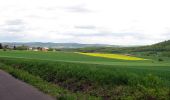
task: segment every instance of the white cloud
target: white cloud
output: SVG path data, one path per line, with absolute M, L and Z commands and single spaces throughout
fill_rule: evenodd
M 0 41 L 19 41 L 26 42 L 31 41 L 54 42 L 66 42 L 89 43 L 117 44 L 128 45 L 145 44 L 149 44 L 165 40 L 170 39 L 170 16 L 169 12 L 170 6 L 170 0 L 0 0 Z

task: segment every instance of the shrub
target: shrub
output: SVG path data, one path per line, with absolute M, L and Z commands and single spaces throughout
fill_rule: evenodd
M 160 62 L 164 60 L 161 58 L 159 58 L 158 61 L 160 61 Z

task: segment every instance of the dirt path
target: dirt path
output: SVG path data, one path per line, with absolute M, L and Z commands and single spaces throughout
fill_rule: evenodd
M 1 70 L 0 71 L 0 100 L 54 100 L 53 98 L 47 95 L 46 95 L 39 91 L 35 88 L 23 82 L 16 79 L 7 73 Z

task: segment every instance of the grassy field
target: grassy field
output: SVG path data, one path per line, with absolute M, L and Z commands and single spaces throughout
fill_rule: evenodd
M 44 80 L 56 84 L 65 89 L 69 91 L 74 93 L 78 92 L 88 94 L 92 96 L 101 97 L 104 99 L 117 99 L 122 100 L 126 99 L 133 100 L 155 100 L 157 99 L 166 100 L 170 99 L 170 62 L 166 61 L 159 62 L 151 57 L 150 56 L 150 60 L 143 60 L 137 61 L 113 59 L 109 58 L 97 57 L 68 52 L 42 52 L 20 51 L 0 51 L 0 62 L 11 66 L 16 69 L 20 69 L 28 72 L 33 75 L 41 77 Z
M 160 62 L 156 61 L 155 57 L 150 57 L 146 59 L 151 59 L 149 60 L 133 61 L 125 60 L 115 59 L 99 57 L 84 55 L 76 53 L 68 52 L 42 52 L 26 51 L 5 51 L 0 50 L 0 57 L 18 58 L 20 58 L 34 59 L 45 60 L 55 61 L 72 62 L 82 63 L 99 64 L 106 65 L 129 66 L 147 66 L 169 66 L 169 61 L 167 62 Z M 168 58 L 167 60 L 169 60 Z M 155 60 L 152 60 L 153 59 Z

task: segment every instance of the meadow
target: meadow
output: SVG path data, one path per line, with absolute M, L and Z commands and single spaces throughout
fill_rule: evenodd
M 49 82 L 69 91 L 72 93 L 79 93 L 83 95 L 88 95 L 101 98 L 107 100 L 107 99 L 114 100 L 122 100 L 126 99 L 131 100 L 155 100 L 159 99 L 164 100 L 170 100 L 170 63 L 167 61 L 160 62 L 150 57 L 150 60 L 125 60 L 109 58 L 102 57 L 92 56 L 81 54 L 70 52 L 44 52 L 22 51 L 0 51 L 0 62 L 12 67 L 12 68 L 25 71 L 32 75 L 40 77 L 43 80 Z M 60 91 L 57 96 L 62 95 L 67 92 Z M 49 90 L 50 92 L 50 87 Z

